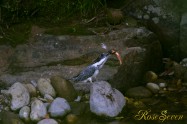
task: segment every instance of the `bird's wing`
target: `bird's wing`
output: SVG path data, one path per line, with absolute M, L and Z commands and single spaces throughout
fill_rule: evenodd
M 93 66 L 89 66 L 83 70 L 76 76 L 71 79 L 76 82 L 85 80 L 93 75 L 96 69 L 97 68 Z

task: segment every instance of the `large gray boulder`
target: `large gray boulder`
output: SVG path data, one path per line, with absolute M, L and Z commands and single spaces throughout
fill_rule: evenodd
M 160 44 L 156 37 L 153 33 L 149 31 L 144 28 L 140 28 L 136 30 L 136 35 L 130 37 L 135 37 L 137 38 L 127 40 L 124 42 L 124 46 L 129 46 L 128 48 L 124 50 L 123 63 L 118 69 L 118 71 L 114 76 L 114 77 L 111 81 L 112 86 L 118 89 L 122 92 L 125 93 L 126 90 L 133 87 L 138 86 L 143 84 L 144 76 L 147 71 L 151 70 L 157 73 L 162 66 L 162 52 Z
M 110 84 L 105 81 L 101 81 L 99 82 L 94 82 L 92 86 L 91 85 L 90 96 L 90 108 L 91 112 L 92 112 L 99 116 L 110 117 L 114 117 L 118 115 L 122 110 L 125 105 L 126 101 L 125 102 L 125 97 L 116 89 L 112 88 Z
M 16 82 L 16 83 L 12 85 L 8 91 L 11 95 L 12 96 L 11 103 L 11 109 L 13 110 L 17 110 L 23 107 L 24 106 L 28 105 L 30 101 L 30 96 L 28 91 L 20 82 Z
M 77 36 L 60 36 L 44 35 L 40 35 L 32 45 L 28 44 L 20 45 L 15 48 L 15 51 L 10 60 L 15 60 L 11 62 L 11 70 L 18 69 L 25 72 L 15 73 L 18 75 L 6 74 L 0 76 L 0 81 L 10 84 L 14 83 L 16 81 L 29 82 L 32 80 L 37 80 L 42 77 L 43 78 L 49 78 L 56 75 L 60 75 L 66 79 L 69 79 L 78 74 L 78 73 L 95 59 L 103 52 L 105 52 L 113 48 L 117 50 L 124 60 L 124 64 L 127 61 L 132 61 L 138 57 L 138 59 L 143 61 L 143 63 L 146 58 L 146 64 L 140 64 L 142 65 L 140 69 L 142 73 L 147 69 L 157 72 L 161 66 L 162 60 L 162 56 L 161 47 L 157 37 L 153 33 L 148 30 L 144 28 L 134 28 L 120 27 L 119 30 L 115 30 L 103 35 Z M 104 66 L 100 71 L 99 75 L 97 76 L 97 80 L 109 80 L 113 79 L 114 75 L 118 71 L 119 63 L 115 56 L 111 56 L 107 62 Z M 133 52 L 131 47 L 140 47 L 147 50 L 142 54 L 146 53 L 146 57 L 143 56 L 129 57 Z M 89 85 L 81 85 L 75 84 L 74 87 L 80 90 L 89 89 Z M 101 42 L 107 45 L 108 50 L 101 49 Z M 135 63 L 131 62 L 133 63 L 129 63 L 132 68 L 137 64 L 138 67 L 139 63 Z M 132 76 L 142 77 L 136 74 Z M 135 78 L 130 75 L 129 79 Z M 129 48 L 131 52 L 130 52 L 125 48 Z M 139 81 L 135 83 L 140 83 Z M 128 57 L 128 59 L 125 58 Z
M 181 32 L 180 29 L 180 25 L 181 15 L 184 11 L 183 6 L 187 6 L 187 2 L 184 0 L 180 1 L 170 0 L 135 0 L 132 2 L 131 0 L 127 0 L 125 4 L 127 4 L 128 5 L 124 6 L 123 10 L 125 14 L 137 19 L 139 21 L 140 21 L 152 31 L 156 33 L 162 45 L 164 56 L 169 57 L 173 59 L 178 60 L 182 57 L 181 56 L 180 54 L 187 55 L 187 54 L 183 53 L 183 51 L 180 51 L 179 44 L 180 41 L 179 38 Z

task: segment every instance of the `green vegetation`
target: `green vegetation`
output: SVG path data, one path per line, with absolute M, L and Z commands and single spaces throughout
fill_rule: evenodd
M 13 47 L 17 45 L 17 44 L 21 44 L 27 41 L 29 37 L 31 27 L 31 23 L 22 23 L 24 24 L 19 24 L 12 26 L 8 28 L 4 28 L 0 27 L 0 45 L 4 44 L 13 46 Z
M 104 0 L 62 0 L 64 1 L 58 0 L 26 0 L 28 1 L 20 0 L 2 0 L 0 4 L 1 11 L 0 12 L 1 17 L 0 19 L 1 23 L 6 23 L 10 24 L 14 23 L 18 23 L 23 19 L 41 18 L 42 17 L 46 18 L 48 20 L 60 20 L 68 17 L 77 15 L 83 17 L 93 16 L 101 9 L 106 6 L 106 1 Z
M 59 35 L 67 34 L 68 35 L 88 35 L 93 33 L 86 28 L 82 23 L 82 19 L 90 19 L 96 15 L 104 9 L 106 5 L 106 0 L 62 0 L 64 1 L 58 0 L 25 0 L 27 1 L 21 0 L 2 0 L 0 3 L 0 45 L 4 44 L 8 44 L 12 46 L 23 43 L 28 42 L 30 35 L 33 24 L 46 30 L 44 33 Z

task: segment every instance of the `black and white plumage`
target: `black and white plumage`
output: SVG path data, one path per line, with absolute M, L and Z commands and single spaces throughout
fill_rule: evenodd
M 112 53 L 116 51 L 111 51 L 111 50 L 107 53 L 103 53 L 93 62 L 94 63 L 90 65 L 84 69 L 76 76 L 71 79 L 72 81 L 77 82 L 81 81 L 84 82 L 90 81 L 92 84 L 92 79 L 94 78 L 96 79 L 97 74 L 98 76 L 99 71 L 103 66 L 108 59 L 110 55 L 110 54 L 114 54 L 115 53 Z

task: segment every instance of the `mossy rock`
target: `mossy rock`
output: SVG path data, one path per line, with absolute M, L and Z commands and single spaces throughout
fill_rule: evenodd
M 72 84 L 72 83 L 67 80 L 64 79 L 59 76 L 53 76 L 51 79 L 51 83 L 57 94 L 57 96 L 64 98 L 68 101 L 74 101 L 76 99 L 77 95 L 77 93 Z
M 122 22 L 124 17 L 123 14 L 123 12 L 119 9 L 107 9 L 107 20 L 110 24 L 114 24 L 114 25 L 118 24 Z

